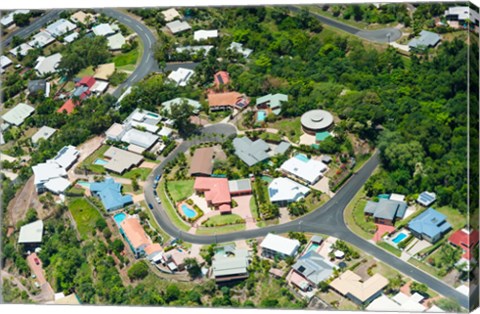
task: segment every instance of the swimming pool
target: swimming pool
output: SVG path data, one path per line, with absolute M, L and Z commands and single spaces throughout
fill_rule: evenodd
M 160 117 L 156 114 L 152 113 L 147 113 L 148 116 L 155 118 L 159 118 Z
M 258 111 L 257 112 L 257 121 L 260 122 L 266 121 L 265 120 L 266 116 L 266 112 L 264 111 L 260 111 L 262 110 Z
M 197 214 L 193 209 L 189 208 L 186 204 L 182 204 L 181 207 L 182 210 L 186 217 L 187 216 L 189 218 L 193 218 L 197 216 Z
M 126 214 L 124 213 L 119 213 L 115 215 L 113 216 L 115 217 L 113 217 L 118 226 L 120 226 L 121 222 L 126 219 Z
M 314 251 L 316 251 L 319 247 L 320 245 L 317 243 L 312 243 L 308 249 L 307 253 L 308 252 L 309 252 L 313 250 Z
M 77 183 L 75 183 L 85 188 L 90 188 L 90 184 L 92 183 L 85 181 L 77 181 Z
M 298 154 L 294 157 L 304 162 L 308 162 L 309 160 L 309 159 L 306 155 L 302 154 Z
M 109 163 L 108 162 L 108 161 L 101 159 L 96 159 L 94 163 L 95 165 L 99 165 L 103 166 Z
M 392 242 L 396 244 L 397 244 L 404 240 L 407 236 L 405 233 L 399 233 L 393 240 L 392 238 Z

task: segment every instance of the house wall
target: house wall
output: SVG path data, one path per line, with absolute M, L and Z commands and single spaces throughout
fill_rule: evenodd
M 377 218 L 375 218 L 375 223 L 386 225 L 388 225 L 393 226 L 394 224 L 394 219 L 392 222 L 392 220 Z

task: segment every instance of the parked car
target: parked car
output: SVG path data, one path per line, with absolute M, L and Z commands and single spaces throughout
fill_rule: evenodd
M 35 257 L 34 260 L 34 261 L 36 265 L 40 265 L 40 263 L 39 259 Z
M 153 209 L 153 205 L 150 203 L 148 203 L 149 208 L 152 209 Z
M 158 204 L 161 204 L 161 201 L 159 197 L 158 196 L 156 197 L 155 198 Z
M 155 179 L 156 182 L 160 181 L 161 175 L 157 175 Z

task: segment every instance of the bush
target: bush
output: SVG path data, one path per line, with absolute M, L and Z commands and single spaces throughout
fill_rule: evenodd
M 148 274 L 148 266 L 143 260 L 132 265 L 130 269 L 128 271 L 128 277 L 132 280 L 137 280 L 145 278 Z

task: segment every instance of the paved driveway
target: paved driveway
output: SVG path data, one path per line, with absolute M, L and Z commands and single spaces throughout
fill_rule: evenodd
M 243 195 L 245 196 L 240 196 L 232 197 L 232 199 L 236 201 L 238 205 L 237 207 L 233 208 L 232 209 L 232 213 L 238 215 L 244 219 L 245 219 L 246 223 L 246 229 L 249 230 L 259 228 L 256 226 L 256 222 L 255 219 L 252 215 L 250 207 L 250 201 L 252 197 L 252 195 Z

